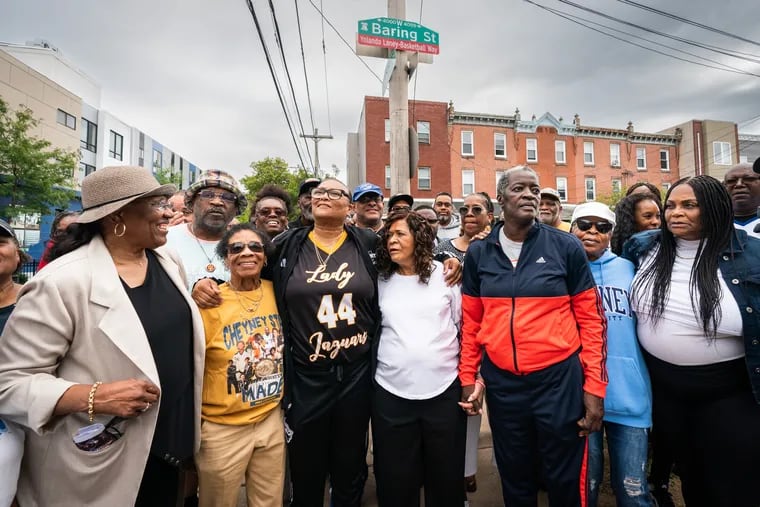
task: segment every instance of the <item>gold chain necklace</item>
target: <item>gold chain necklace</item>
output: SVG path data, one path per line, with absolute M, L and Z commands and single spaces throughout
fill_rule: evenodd
M 237 289 L 234 286 L 231 282 L 227 282 L 232 291 L 235 293 L 238 303 L 243 310 L 248 313 L 254 313 L 258 309 L 260 304 L 263 299 L 263 291 L 260 280 L 259 282 L 259 286 L 253 290 L 258 292 L 258 297 L 249 297 L 243 294 Z
M 195 239 L 199 247 L 208 261 L 208 263 L 205 268 L 208 273 L 212 273 L 216 270 L 216 266 L 213 262 L 213 258 L 217 256 L 215 251 L 212 256 L 208 255 L 205 249 L 202 245 L 199 239 L 195 233 L 193 228 L 188 225 L 191 234 Z
M 315 254 L 317 258 L 319 265 L 324 268 L 329 260 L 332 254 L 337 250 L 336 245 L 342 241 L 348 234 L 344 230 L 332 243 L 330 246 L 323 250 L 329 253 L 326 258 L 322 258 L 320 253 L 320 249 L 317 245 L 318 240 L 312 230 L 310 234 L 310 238 L 314 246 Z

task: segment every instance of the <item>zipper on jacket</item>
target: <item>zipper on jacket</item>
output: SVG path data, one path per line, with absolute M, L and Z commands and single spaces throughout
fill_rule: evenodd
M 520 373 L 518 365 L 517 356 L 516 343 L 514 333 L 514 328 L 515 306 L 516 302 L 515 291 L 516 267 L 513 267 L 512 290 L 512 305 L 510 319 L 510 336 L 512 348 L 514 369 L 516 373 Z

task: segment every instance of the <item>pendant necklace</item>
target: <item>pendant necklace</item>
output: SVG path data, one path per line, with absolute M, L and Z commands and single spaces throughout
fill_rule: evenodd
M 249 297 L 233 286 L 231 282 L 227 282 L 230 288 L 235 294 L 239 304 L 243 311 L 247 312 L 249 314 L 256 312 L 263 298 L 263 290 L 261 286 L 261 282 L 259 280 L 258 286 L 253 290 L 257 293 L 252 297 Z M 245 318 L 245 316 L 241 313 L 241 317 Z
M 310 234 L 310 238 L 314 246 L 315 253 L 319 266 L 325 268 L 331 256 L 336 250 L 336 245 L 342 241 L 348 234 L 344 230 L 332 243 L 329 247 L 325 248 L 324 251 L 328 253 L 327 257 L 323 258 L 320 253 L 320 249 L 317 245 L 317 241 L 316 236 L 312 231 Z
M 208 261 L 208 263 L 205 268 L 208 273 L 212 273 L 217 269 L 213 262 L 213 258 L 217 255 L 214 252 L 212 256 L 208 255 L 205 249 L 201 243 L 199 239 L 195 234 L 193 229 L 191 227 L 190 231 L 192 235 L 195 239 L 199 247 Z

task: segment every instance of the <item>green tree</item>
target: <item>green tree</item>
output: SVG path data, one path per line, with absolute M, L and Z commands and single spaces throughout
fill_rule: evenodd
M 0 97 L 0 196 L 8 196 L 10 200 L 0 205 L 0 216 L 10 218 L 27 213 L 48 214 L 53 208 L 65 208 L 75 195 L 73 177 L 78 161 L 78 152 L 51 147 L 51 142 L 30 135 L 30 130 L 36 127 L 39 123 L 29 108 L 23 105 L 14 111 Z
M 290 218 L 294 218 L 298 214 L 296 203 L 299 183 L 310 176 L 307 171 L 300 167 L 292 171 L 285 160 L 279 157 L 266 157 L 268 158 L 250 163 L 252 173 L 241 178 L 240 181 L 246 192 L 249 202 L 252 202 L 257 192 L 266 184 L 275 184 L 281 186 L 290 194 L 293 207 L 293 211 Z M 240 217 L 240 221 L 247 221 L 250 215 L 250 210 L 246 210 Z
M 177 171 L 170 167 L 164 167 L 155 171 L 154 175 L 157 180 L 163 185 L 168 184 L 173 184 L 179 188 L 182 182 L 182 176 L 181 172 Z
M 614 209 L 618 202 L 625 197 L 627 188 L 623 188 L 619 191 L 614 191 L 608 195 L 599 196 L 596 201 L 603 203 L 607 205 L 612 209 Z

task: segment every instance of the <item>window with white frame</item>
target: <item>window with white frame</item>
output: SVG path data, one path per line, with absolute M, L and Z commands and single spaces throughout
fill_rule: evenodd
M 732 165 L 732 159 L 731 146 L 729 142 L 713 142 L 713 146 L 714 162 L 717 165 Z
M 462 169 L 462 195 L 466 196 L 475 192 L 475 171 L 470 169 Z
M 473 156 L 474 154 L 473 131 L 461 131 L 461 156 Z
M 566 145 L 564 140 L 555 140 L 555 162 L 558 164 L 566 164 Z
M 646 149 L 642 147 L 638 147 L 640 148 L 636 148 L 636 165 L 638 170 L 646 170 Z
M 663 182 L 662 185 L 663 193 L 665 193 L 670 189 L 671 185 L 671 183 L 667 182 Z
M 594 142 L 584 142 L 584 165 L 594 165 Z
M 585 177 L 585 196 L 587 201 L 594 201 L 596 198 L 596 191 L 595 178 L 591 177 Z
M 391 186 L 391 168 L 388 164 L 385 167 L 385 188 L 390 190 Z
M 425 144 L 430 144 L 430 123 L 426 121 L 418 121 L 417 126 L 418 142 Z
M 610 143 L 610 163 L 611 167 L 620 167 L 621 165 L 620 148 L 620 144 L 616 143 Z
M 619 179 L 613 179 L 611 180 L 612 184 L 612 190 L 613 194 L 617 194 L 621 193 L 622 189 L 622 181 Z
M 494 195 L 498 195 L 498 184 L 500 180 L 503 176 L 506 171 L 507 170 L 497 170 L 495 173 L 495 190 Z
M 567 191 L 567 177 L 556 177 L 556 188 L 560 198 L 560 202 L 567 202 L 568 198 Z
M 669 150 L 665 149 L 661 149 L 660 152 L 660 166 L 662 171 L 668 171 L 670 170 L 669 163 Z
M 537 151 L 537 139 L 533 138 L 528 138 L 530 139 L 526 139 L 526 158 L 527 162 L 538 162 Z
M 390 119 L 385 119 L 384 122 L 384 141 L 386 142 L 390 142 L 391 129 L 390 124 Z
M 153 151 L 153 164 L 154 172 L 163 169 L 163 163 L 162 159 L 163 155 L 161 151 L 154 148 Z
M 431 171 L 430 167 L 418 167 L 417 171 L 417 175 L 418 183 L 417 188 L 420 190 L 431 190 Z
M 506 159 L 506 133 L 494 133 L 494 154 L 495 158 Z

